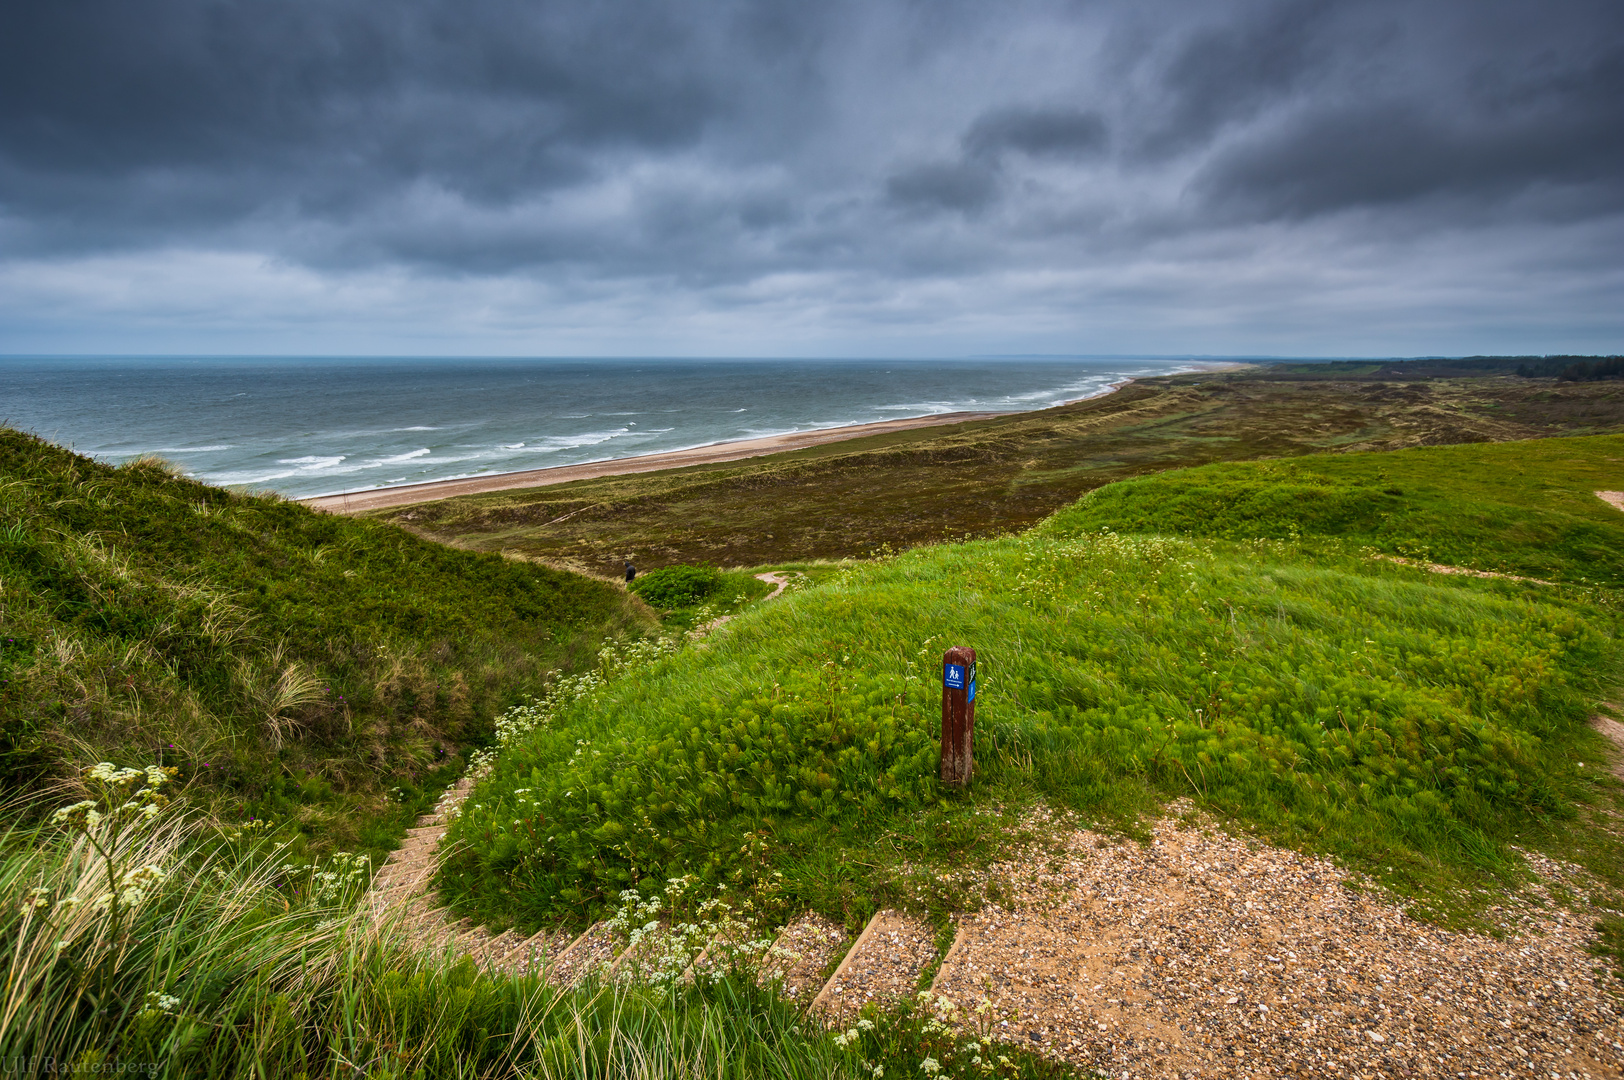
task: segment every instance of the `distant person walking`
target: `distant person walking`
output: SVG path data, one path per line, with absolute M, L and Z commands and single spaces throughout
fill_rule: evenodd
M 630 584 L 635 578 L 637 571 L 636 567 L 628 560 L 625 564 L 625 581 Z

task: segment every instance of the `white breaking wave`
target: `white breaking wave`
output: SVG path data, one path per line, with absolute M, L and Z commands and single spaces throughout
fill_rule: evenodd
M 426 457 L 433 452 L 427 447 L 413 451 L 379 459 L 369 463 L 369 465 L 377 466 L 402 463 L 416 459 Z

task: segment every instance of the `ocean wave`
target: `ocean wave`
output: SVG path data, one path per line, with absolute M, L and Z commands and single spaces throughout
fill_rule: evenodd
M 944 413 L 965 410 L 968 404 L 976 404 L 973 400 L 968 403 L 939 402 L 919 403 L 904 403 L 877 406 L 873 407 L 876 412 L 905 412 L 911 415 L 936 415 Z
M 192 453 L 219 452 L 233 449 L 235 444 L 221 444 L 191 447 L 182 447 L 160 448 L 149 452 L 160 454 L 177 453 Z
M 369 466 L 378 466 L 402 463 L 431 455 L 433 451 L 427 448 L 423 448 L 409 452 L 379 459 L 369 462 Z

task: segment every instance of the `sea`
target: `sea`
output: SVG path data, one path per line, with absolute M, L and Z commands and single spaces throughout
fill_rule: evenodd
M 46 357 L 0 356 L 0 421 L 108 463 L 157 454 L 203 482 L 298 497 L 600 461 L 768 436 L 954 412 L 1018 412 L 1108 393 L 1132 378 L 1200 370 L 1213 362 L 1197 358 L 802 359 L 542 359 L 242 357 Z

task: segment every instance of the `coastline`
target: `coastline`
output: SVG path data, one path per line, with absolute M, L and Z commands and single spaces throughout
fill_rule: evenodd
M 577 464 L 334 493 L 295 500 L 314 509 L 346 514 L 497 491 L 546 486 L 617 475 L 627 475 L 740 460 L 876 435 L 1022 414 L 1020 410 L 989 412 L 953 412 L 811 430 L 743 440 L 724 441 L 691 448 Z M 1056 409 L 1107 396 L 1138 380 L 1129 376 L 1096 392 L 1048 407 Z M 1195 370 L 1215 372 L 1241 370 L 1257 366 L 1249 363 L 1230 362 L 1203 365 Z
M 487 492 L 546 486 L 616 475 L 626 475 L 746 459 L 870 436 L 936 426 L 944 426 L 1020 413 L 998 412 L 956 412 L 812 430 L 751 439 L 720 442 L 692 448 L 585 463 L 328 494 L 294 500 L 312 508 L 335 513 L 353 513 Z

